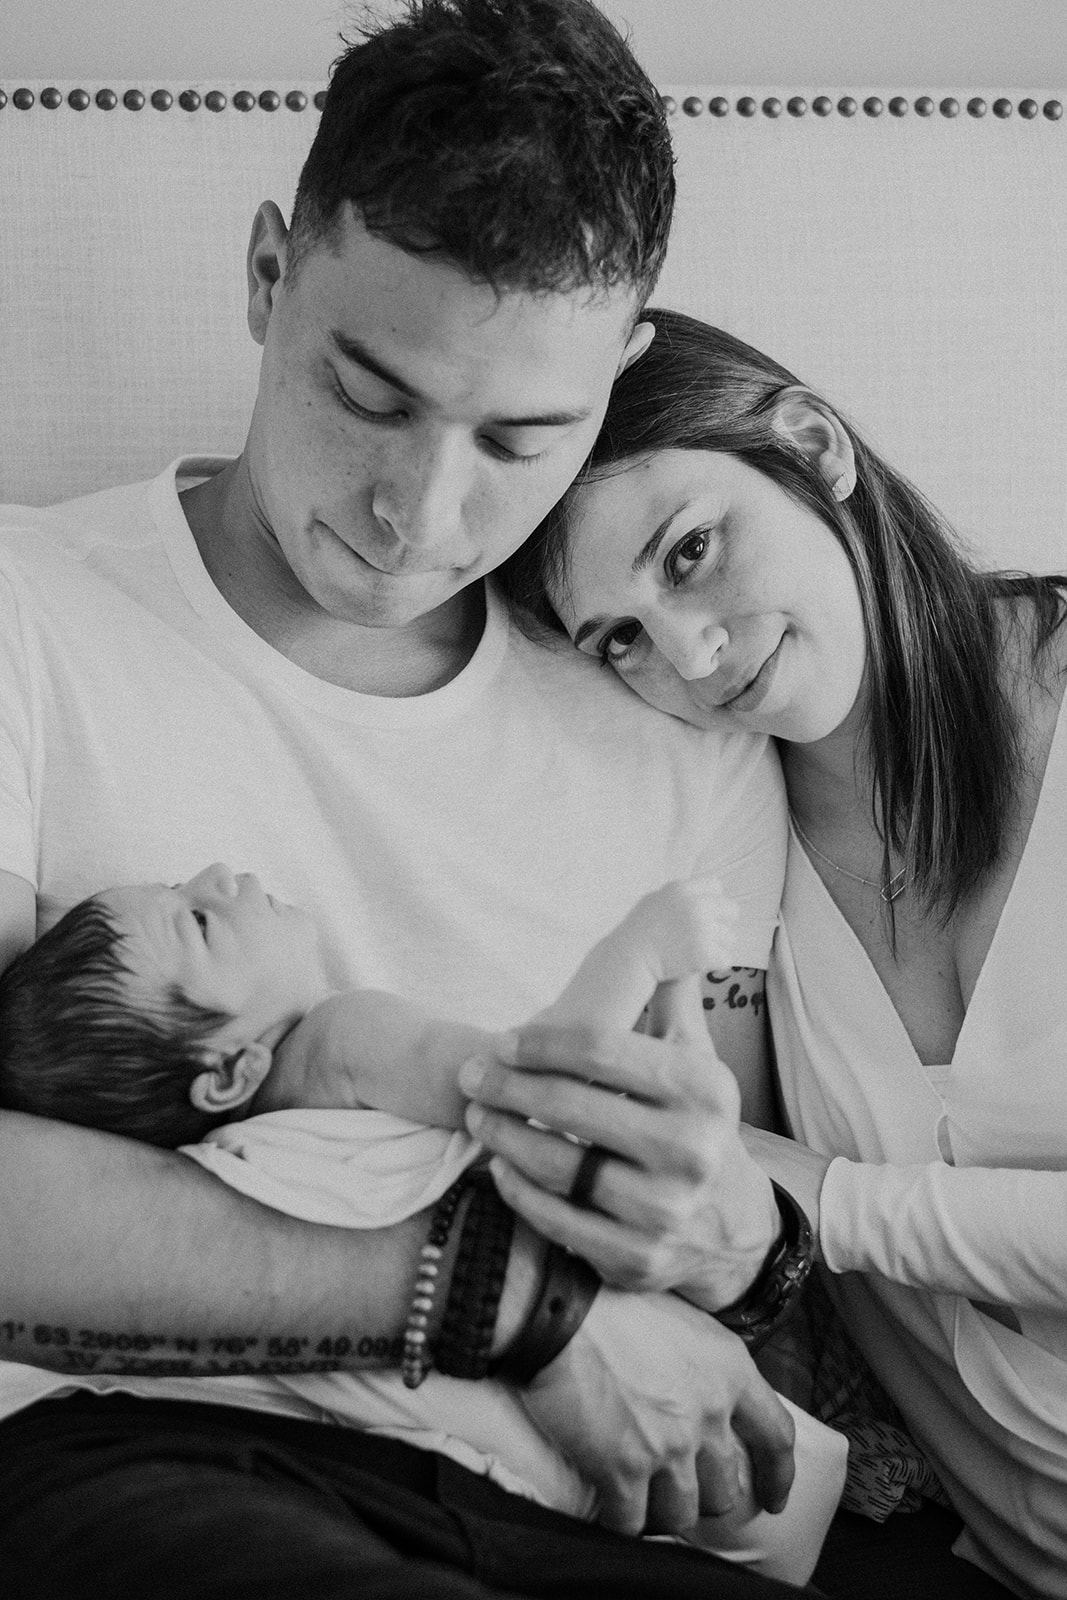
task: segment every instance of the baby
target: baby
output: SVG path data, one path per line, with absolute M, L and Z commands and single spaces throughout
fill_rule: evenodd
M 0 1104 L 175 1147 L 262 1202 L 313 1221 L 354 1227 L 381 1228 L 433 1205 L 481 1150 L 462 1129 L 465 1100 L 456 1083 L 460 1065 L 499 1041 L 486 1029 L 430 1016 L 400 995 L 359 988 L 330 992 L 310 915 L 267 894 L 255 878 L 215 864 L 180 886 L 147 885 L 107 889 L 74 907 L 0 977 Z M 433 1373 L 417 1391 L 405 1389 L 396 1371 L 365 1371 L 256 1378 L 256 1387 L 311 1403 L 339 1422 L 388 1432 L 455 1457 L 510 1489 L 577 1516 L 594 1515 L 593 1491 L 538 1433 L 512 1391 L 494 1379 L 472 1384 Z M 657 991 L 699 1009 L 699 971 L 729 964 L 731 912 L 712 881 L 672 883 L 646 897 L 590 952 L 544 1019 L 634 1027 Z M 845 1439 L 791 1406 L 797 1428 L 797 1476 L 786 1512 L 774 1517 L 750 1507 L 698 1523 L 686 1539 L 793 1583 L 806 1583 L 843 1486 Z

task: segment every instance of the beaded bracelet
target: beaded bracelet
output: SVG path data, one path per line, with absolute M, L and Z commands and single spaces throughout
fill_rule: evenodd
M 432 1364 L 428 1330 L 438 1284 L 440 1265 L 460 1201 L 467 1188 L 468 1175 L 465 1171 L 437 1202 L 432 1213 L 427 1240 L 421 1248 L 413 1297 L 404 1331 L 401 1369 L 404 1386 L 414 1389 L 422 1383 Z
M 482 1166 L 469 1169 L 468 1183 L 473 1192 L 465 1216 L 434 1356 L 437 1370 L 448 1376 L 476 1380 L 487 1376 L 498 1310 L 506 1276 L 514 1227 L 514 1214 L 500 1197 L 488 1169 Z

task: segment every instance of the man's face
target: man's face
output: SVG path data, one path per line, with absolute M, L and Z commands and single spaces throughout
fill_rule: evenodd
M 513 553 L 564 491 L 592 446 L 616 372 L 645 345 L 650 330 L 631 331 L 636 303 L 630 289 L 603 294 L 498 294 L 440 259 L 411 255 L 368 233 L 349 207 L 335 242 L 314 243 L 285 281 L 287 238 L 276 207 L 260 211 L 250 253 L 250 327 L 264 348 L 260 384 L 246 457 L 253 521 L 299 607 L 314 607 L 338 620 L 382 628 L 401 627 L 436 610 Z

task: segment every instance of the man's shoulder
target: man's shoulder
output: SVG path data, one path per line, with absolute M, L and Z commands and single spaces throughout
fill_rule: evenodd
M 166 491 L 167 473 L 159 478 L 107 488 L 48 506 L 0 505 L 0 571 L 11 584 L 42 596 L 56 583 L 65 590 L 85 583 L 110 582 L 128 568 L 131 554 L 160 543 L 158 500 Z

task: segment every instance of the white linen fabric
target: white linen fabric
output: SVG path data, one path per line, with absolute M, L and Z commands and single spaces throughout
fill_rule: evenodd
M 255 1116 L 214 1130 L 202 1144 L 183 1147 L 183 1152 L 247 1193 L 293 1215 L 341 1226 L 372 1229 L 409 1216 L 433 1202 L 481 1148 L 466 1136 L 371 1110 L 291 1110 Z M 417 1391 L 406 1389 L 397 1371 L 299 1375 L 274 1379 L 281 1396 L 295 1396 L 320 1408 L 323 1416 L 449 1455 L 504 1487 L 574 1516 L 591 1518 L 596 1508 L 594 1491 L 546 1441 L 510 1390 L 492 1380 L 465 1382 L 430 1372 Z M 810 1578 L 843 1489 L 848 1448 L 847 1439 L 785 1399 L 796 1429 L 796 1474 L 786 1510 L 772 1516 L 757 1507 L 748 1478 L 737 1506 L 727 1516 L 703 1518 L 683 1540 L 782 1581 L 802 1585 Z
M 847 1324 L 933 1464 L 968 1528 L 956 1548 L 1022 1596 L 1067 1597 L 1067 1039 L 1064 840 L 1067 836 L 1067 707 L 1061 707 L 1036 816 L 949 1065 L 923 1066 L 863 949 L 838 911 L 795 834 L 791 836 L 783 910 L 767 986 L 786 1111 L 797 1139 L 834 1156 L 821 1192 L 820 1240 L 831 1275 L 827 1281 Z M 989 1315 L 982 1305 L 1013 1308 L 1017 1330 Z
M 271 891 L 314 912 L 332 987 L 362 985 L 405 993 L 432 1012 L 500 1030 L 518 1023 L 554 999 L 586 953 L 644 894 L 672 878 L 713 874 L 740 907 L 732 959 L 740 966 L 766 966 L 781 888 L 787 827 L 776 757 L 759 737 L 704 734 L 652 711 L 594 663 L 568 648 L 548 652 L 519 635 L 490 591 L 484 636 L 464 671 L 440 690 L 403 700 L 363 696 L 312 677 L 267 645 L 225 603 L 203 568 L 176 490 L 222 465 L 213 459 L 176 463 L 157 479 L 49 510 L 0 510 L 0 865 L 35 885 L 42 923 L 108 884 L 184 880 L 215 859 L 258 874 Z M 309 1413 L 254 1378 L 137 1380 L 114 1376 L 91 1385 Z M 72 1384 L 58 1374 L 11 1365 L 0 1368 L 0 1414 Z

